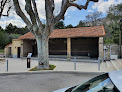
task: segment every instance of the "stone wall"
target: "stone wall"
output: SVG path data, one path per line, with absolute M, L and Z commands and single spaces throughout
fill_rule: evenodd
M 35 40 L 23 40 L 23 57 L 27 57 L 28 53 L 32 53 L 33 49 L 33 45 L 35 42 Z
M 99 37 L 99 48 L 98 46 L 99 52 L 99 57 L 102 58 L 103 58 L 104 55 L 103 50 L 103 37 Z

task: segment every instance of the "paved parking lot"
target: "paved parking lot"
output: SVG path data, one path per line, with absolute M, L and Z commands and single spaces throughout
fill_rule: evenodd
M 53 92 L 55 90 L 67 87 L 73 86 L 79 84 L 81 84 L 94 77 L 98 75 L 100 75 L 100 73 L 81 73 L 65 72 L 37 72 L 33 73 L 27 72 L 29 73 L 19 74 L 20 73 L 6 75 L 6 77 L 3 73 L 2 76 L 0 73 L 0 92 Z

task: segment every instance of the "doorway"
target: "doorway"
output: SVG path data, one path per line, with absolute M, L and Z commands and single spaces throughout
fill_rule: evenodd
M 20 58 L 21 48 L 22 47 L 18 47 L 17 51 L 18 49 L 17 53 L 18 51 L 17 55 L 17 58 Z

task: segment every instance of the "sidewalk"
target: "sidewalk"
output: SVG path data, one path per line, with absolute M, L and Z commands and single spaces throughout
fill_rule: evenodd
M 30 69 L 28 67 L 27 69 L 27 65 L 26 61 L 27 63 L 26 59 L 12 58 L 8 58 L 8 67 L 9 65 L 8 70 L 8 72 L 26 72 Z M 88 62 L 90 63 L 86 62 L 77 62 L 76 65 L 76 69 L 75 71 L 88 72 L 98 72 L 98 63 L 94 63 Z M 50 64 L 52 64 L 56 65 L 56 69 L 55 67 L 54 71 L 74 71 L 74 67 L 74 62 L 68 61 L 49 61 Z M 3 62 L 0 61 L 0 73 L 5 73 L 7 69 L 6 67 L 6 63 L 5 61 Z M 32 68 L 38 65 L 38 60 L 31 60 L 31 68 Z M 102 72 L 104 72 L 105 70 L 105 72 L 108 71 L 104 69 L 104 71 L 103 70 L 101 69 L 103 71 L 99 71 Z

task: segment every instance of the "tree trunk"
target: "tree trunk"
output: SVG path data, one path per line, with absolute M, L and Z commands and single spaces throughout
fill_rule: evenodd
M 36 36 L 37 43 L 38 53 L 38 67 L 36 68 L 41 69 L 49 69 L 49 59 L 48 58 L 49 54 L 48 47 L 48 43 L 49 37 L 48 36 L 43 34 L 43 35 Z

